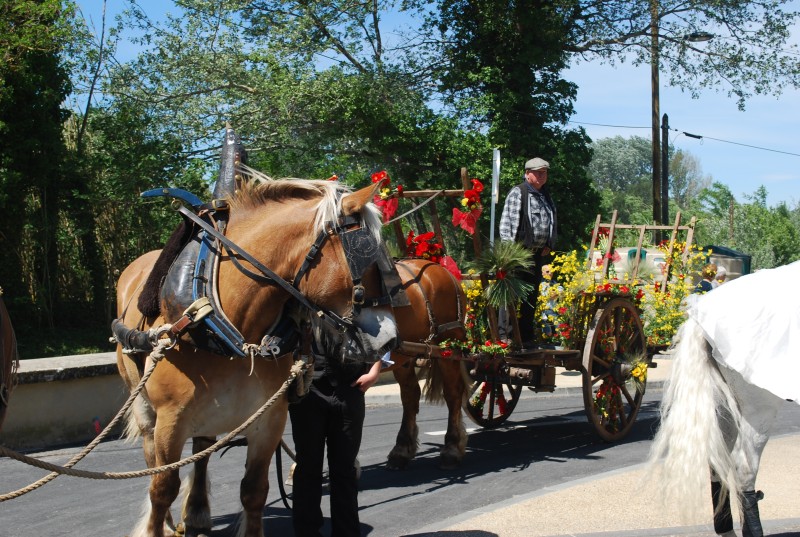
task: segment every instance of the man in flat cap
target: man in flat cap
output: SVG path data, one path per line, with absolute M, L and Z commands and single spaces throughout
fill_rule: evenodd
M 556 209 L 547 187 L 549 163 L 541 158 L 536 157 L 525 162 L 524 181 L 512 189 L 506 198 L 500 222 L 500 238 L 504 241 L 514 241 L 522 243 L 534 253 L 534 265 L 530 267 L 530 273 L 525 273 L 520 276 L 533 285 L 533 290 L 525 301 L 521 304 L 519 324 L 521 341 L 524 348 L 533 346 L 536 318 L 535 313 L 542 276 L 540 268 L 547 263 L 547 259 L 555 245 L 557 224 Z

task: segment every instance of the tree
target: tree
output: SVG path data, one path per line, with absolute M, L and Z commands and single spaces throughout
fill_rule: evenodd
M 65 193 L 61 183 L 64 149 L 60 131 L 66 115 L 61 105 L 70 90 L 68 75 L 59 56 L 64 36 L 61 30 L 71 13 L 58 1 L 15 1 L 4 3 L 0 11 L 0 25 L 7 31 L 0 40 L 0 52 L 6 61 L 0 68 L 0 209 L 0 237 L 7 261 L 0 266 L 0 278 L 12 299 L 10 308 L 28 322 L 52 326 L 59 299 L 57 288 L 59 277 L 57 238 L 60 207 Z
M 613 209 L 617 210 L 620 221 L 627 223 L 647 223 L 652 221 L 651 193 L 652 177 L 651 143 L 649 139 L 636 136 L 627 138 L 618 136 L 600 139 L 592 143 L 593 158 L 588 168 L 589 176 L 602 195 L 603 201 L 602 208 L 604 213 L 610 213 Z M 711 177 L 703 177 L 697 159 L 690 153 L 669 147 L 670 188 L 672 212 L 687 210 L 711 181 Z
M 751 255 L 751 270 L 771 268 L 789 263 L 800 259 L 800 228 L 792 217 L 792 211 L 783 204 L 773 208 L 766 207 L 767 190 L 762 186 L 751 195 L 746 196 L 747 203 L 737 203 L 725 185 L 715 183 L 709 188 L 704 190 L 698 198 L 700 203 L 695 205 L 697 221 L 696 240 L 701 246 L 710 245 L 726 246 Z
M 596 188 L 601 192 L 603 198 L 602 213 L 609 214 L 614 209 L 618 210 L 618 217 L 621 222 L 630 223 L 649 223 L 652 217 L 651 200 L 651 172 L 652 166 L 649 140 L 641 137 L 624 138 L 620 136 L 601 139 L 592 143 L 593 158 L 588 168 L 588 173 Z
M 712 2 L 685 0 L 577 1 L 568 0 L 558 2 L 569 21 L 570 32 L 567 49 L 575 60 L 592 61 L 597 59 L 611 63 L 630 60 L 635 66 L 652 62 L 654 27 L 656 36 L 658 65 L 672 86 L 682 88 L 696 97 L 701 89 L 715 89 L 735 98 L 740 109 L 744 109 L 747 99 L 754 94 L 780 94 L 783 88 L 800 86 L 800 65 L 797 61 L 797 46 L 790 43 L 790 31 L 800 15 L 789 0 L 719 0 Z M 700 43 L 690 41 L 687 36 L 703 32 L 714 39 Z M 652 17 L 653 6 L 658 16 Z
M 693 200 L 697 197 L 702 190 L 710 186 L 712 181 L 712 177 L 703 175 L 699 161 L 695 156 L 688 152 L 679 149 L 670 154 L 669 169 L 669 188 L 671 196 L 677 206 L 683 209 L 688 208 Z
M 582 129 L 571 130 L 564 127 L 573 111 L 576 87 L 561 78 L 561 72 L 567 65 L 564 39 L 568 35 L 562 14 L 548 2 L 540 1 L 509 2 L 505 0 L 445 0 L 439 3 L 439 10 L 428 25 L 441 35 L 441 60 L 435 73 L 444 102 L 455 108 L 462 122 L 486 132 L 491 143 L 510 155 L 510 166 L 519 174 L 526 159 L 538 155 L 550 161 L 554 200 L 560 207 L 569 207 L 569 213 L 563 213 L 559 225 L 561 247 L 572 248 L 585 239 L 584 230 L 592 219 L 599 203 L 599 197 L 587 177 L 585 169 L 589 162 L 588 139 Z M 506 189 L 520 182 L 517 175 Z

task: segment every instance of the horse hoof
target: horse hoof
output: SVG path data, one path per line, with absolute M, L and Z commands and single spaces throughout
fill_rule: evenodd
M 209 537 L 211 534 L 211 528 L 204 528 L 186 527 L 185 536 L 188 537 Z
M 410 461 L 407 459 L 396 457 L 391 458 L 387 459 L 386 468 L 387 470 L 396 471 L 401 471 L 406 469 Z
M 438 465 L 438 469 L 446 471 L 451 471 L 459 468 L 461 463 L 459 459 L 452 457 L 442 456 Z

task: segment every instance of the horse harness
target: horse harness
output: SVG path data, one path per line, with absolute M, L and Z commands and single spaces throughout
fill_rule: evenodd
M 385 247 L 364 224 L 360 216 L 342 216 L 336 221 L 327 222 L 306 255 L 300 268 L 291 282 L 280 277 L 224 234 L 229 208 L 227 202 L 217 199 L 207 205 L 191 193 L 178 189 L 155 189 L 142 193 L 142 197 L 173 196 L 173 207 L 198 230 L 174 261 L 162 286 L 162 295 L 170 317 L 179 317 L 169 330 L 175 338 L 187 334 L 194 345 L 217 353 L 239 357 L 277 358 L 296 348 L 299 340 L 297 321 L 285 312 L 258 344 L 247 343 L 241 333 L 225 315 L 219 300 L 216 283 L 222 250 L 242 273 L 257 281 L 276 285 L 289 294 L 299 307 L 337 332 L 344 333 L 354 330 L 353 318 L 364 308 L 391 304 L 396 306 L 408 304 L 396 271 Z M 299 282 L 308 273 L 326 241 L 338 236 L 353 281 L 352 310 L 343 316 L 314 304 L 298 290 Z M 152 339 L 139 330 L 126 328 L 119 318 L 111 324 L 115 337 L 127 352 L 142 352 L 150 350 Z M 384 289 L 383 296 L 368 299 L 362 281 L 365 272 L 372 263 L 378 263 Z M 240 258 L 250 264 L 255 270 L 244 267 Z M 195 210 L 190 210 L 181 202 L 185 202 Z
M 414 272 L 400 261 L 397 266 L 401 267 L 411 278 L 405 285 L 416 284 L 424 301 L 429 323 L 429 334 L 424 343 L 431 343 L 434 339 L 450 330 L 460 328 L 464 329 L 464 321 L 461 317 L 461 308 L 460 295 L 457 293 L 457 302 L 456 307 L 457 315 L 457 319 L 446 323 L 438 324 L 433 311 L 431 303 L 425 291 L 418 278 L 414 278 Z M 448 271 L 454 287 L 459 285 Z

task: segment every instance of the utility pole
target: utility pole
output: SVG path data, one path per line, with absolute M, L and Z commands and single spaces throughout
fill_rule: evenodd
M 660 225 L 662 221 L 661 194 L 662 190 L 661 183 L 661 157 L 659 117 L 660 113 L 659 80 L 659 0 L 650 0 L 651 26 L 650 24 L 651 40 L 650 56 L 651 64 L 651 100 L 652 108 L 651 112 L 652 138 L 652 176 L 653 218 L 655 224 Z M 657 233 L 656 241 L 660 241 L 660 233 Z
M 733 244 L 734 234 L 734 198 L 732 195 L 729 201 L 728 236 L 729 244 Z
M 661 136 L 662 134 L 661 166 L 662 170 L 661 179 L 661 217 L 662 223 L 666 225 L 670 222 L 669 207 L 669 134 L 668 116 L 665 112 L 662 117 Z

